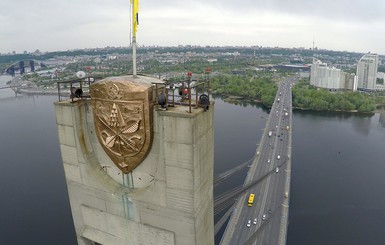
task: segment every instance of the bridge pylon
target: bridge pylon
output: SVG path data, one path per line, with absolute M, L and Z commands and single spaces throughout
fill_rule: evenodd
M 153 98 L 159 94 L 158 85 L 166 89 L 162 80 L 138 75 L 106 78 L 91 85 L 91 98 L 68 99 L 56 102 L 55 108 L 61 152 L 78 245 L 105 244 L 119 245 L 126 244 L 134 245 L 167 244 L 190 245 L 201 244 L 214 245 L 213 192 L 214 131 L 213 126 L 214 104 L 210 104 L 210 109 L 206 111 L 202 108 L 176 104 L 166 109 L 157 105 L 161 97 Z

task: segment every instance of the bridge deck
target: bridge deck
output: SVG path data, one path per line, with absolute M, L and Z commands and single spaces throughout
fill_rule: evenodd
M 251 167 L 244 183 L 244 187 L 253 184 L 251 188 L 240 197 L 234 206 L 233 212 L 221 241 L 221 245 L 230 244 L 285 244 L 286 240 L 288 213 L 291 167 L 291 114 L 292 110 L 291 97 L 291 84 L 296 80 L 293 78 L 288 78 L 279 84 L 277 94 L 273 105 L 261 140 Z M 250 207 L 246 204 L 250 193 L 254 193 L 255 197 L 254 204 Z M 250 226 L 246 225 L 250 219 Z

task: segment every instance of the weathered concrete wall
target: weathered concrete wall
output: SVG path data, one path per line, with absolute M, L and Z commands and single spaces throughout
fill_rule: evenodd
M 66 101 L 55 102 L 55 107 L 60 145 L 74 223 L 79 244 L 86 245 L 91 244 L 91 240 L 105 245 L 110 244 L 214 244 L 213 227 L 213 153 L 214 149 L 213 106 L 206 113 L 201 109 L 194 109 L 192 114 L 187 113 L 187 108 L 182 106 L 173 108 L 167 111 L 154 111 L 153 145 L 147 157 L 132 173 L 124 174 L 114 165 L 101 147 L 95 133 L 91 104 L 89 100 L 80 100 L 73 103 Z

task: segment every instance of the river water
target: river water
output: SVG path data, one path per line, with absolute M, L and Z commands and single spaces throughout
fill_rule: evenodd
M 287 245 L 308 244 L 384 244 L 385 238 L 385 152 L 385 115 L 375 114 L 368 116 L 346 113 L 293 112 L 293 140 L 291 192 L 288 237 Z M 76 244 L 64 175 L 61 160 L 53 108 L 53 102 L 57 100 L 57 96 L 16 96 L 11 89 L 0 89 L 0 193 L 1 199 L 0 244 L 50 244 L 61 245 Z M 261 107 L 246 104 L 234 105 L 215 99 L 215 175 L 225 171 L 253 157 L 269 113 Z M 241 171 L 213 191 L 218 194 L 239 184 L 243 183 L 246 171 Z M 0 76 L 0 88 L 10 77 Z

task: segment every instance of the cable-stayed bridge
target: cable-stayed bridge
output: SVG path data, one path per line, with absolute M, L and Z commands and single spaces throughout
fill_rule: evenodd
M 289 77 L 279 84 L 277 94 L 268 119 L 262 138 L 253 158 L 228 171 L 217 176 L 214 181 L 214 186 L 220 183 L 233 174 L 249 166 L 249 169 L 244 184 L 216 197 L 214 201 L 214 214 L 218 214 L 228 209 L 227 211 L 215 225 L 215 234 L 219 231 L 224 224 L 229 220 L 220 244 L 286 244 L 286 239 L 289 201 L 289 197 L 291 168 L 291 138 L 292 100 L 291 89 L 292 85 L 297 79 L 293 77 Z M 254 194 L 254 200 L 249 202 L 250 194 Z

